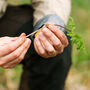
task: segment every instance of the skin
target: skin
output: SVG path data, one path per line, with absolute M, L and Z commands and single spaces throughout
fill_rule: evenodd
M 68 44 L 68 40 L 65 34 L 52 23 L 49 23 L 45 25 L 37 36 L 35 37 L 34 42 L 35 49 L 38 54 L 42 57 L 47 58 L 53 57 L 59 54 L 63 53 L 65 47 L 67 47 L 69 43 Z
M 48 58 L 53 57 L 57 55 L 62 53 L 64 50 L 64 48 L 68 46 L 68 41 L 66 35 L 52 23 L 48 23 L 50 24 L 47 24 L 42 28 L 40 33 L 38 34 L 34 40 L 34 46 L 36 51 L 41 57 Z M 22 34 L 18 37 L 4 37 L 0 38 L 0 67 L 7 68 L 13 68 L 23 60 L 26 53 L 30 46 L 31 42 L 31 40 L 25 37 L 27 36 L 24 34 Z
M 26 53 L 29 47 L 30 47 L 31 41 L 30 39 L 26 38 L 26 36 L 24 33 L 22 34 L 18 37 L 4 37 L 0 38 L 0 67 L 5 68 L 13 68 L 23 60 Z

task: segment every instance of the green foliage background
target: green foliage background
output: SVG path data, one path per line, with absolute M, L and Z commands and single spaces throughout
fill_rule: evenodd
M 88 76 L 90 76 L 90 0 L 72 0 L 72 10 L 71 15 L 74 19 L 75 20 L 76 28 L 75 32 L 79 34 L 83 38 L 87 52 L 88 52 L 88 55 L 85 54 L 81 51 L 77 51 L 76 47 L 74 44 L 72 54 L 73 62 L 72 69 L 71 67 L 72 73 L 73 71 L 74 73 L 73 68 L 79 73 L 80 73 L 81 77 L 83 78 L 81 82 L 80 83 L 81 85 L 85 85 L 90 88 L 90 83 L 88 80 L 90 81 L 90 79 Z M 22 66 L 18 65 L 20 66 L 18 66 L 15 68 L 11 70 L 5 70 L 1 68 L 0 69 L 0 90 L 17 90 L 17 88 L 19 84 L 20 79 L 22 71 Z M 16 5 L 19 4 L 28 4 L 32 2 L 29 0 L 8 0 L 9 3 L 12 4 Z M 85 81 L 86 80 L 87 80 L 87 82 Z M 65 89 L 68 90 L 70 89 Z M 89 83 L 89 86 L 88 84 L 88 83 Z M 88 88 L 87 90 L 89 90 Z M 76 74 L 77 76 L 77 73 Z M 72 79 L 73 81 L 73 78 Z

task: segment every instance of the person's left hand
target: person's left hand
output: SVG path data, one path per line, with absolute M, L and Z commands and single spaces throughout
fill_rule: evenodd
M 39 34 L 35 37 L 34 42 L 34 46 L 37 53 L 41 56 L 45 58 L 53 57 L 57 55 L 57 54 L 61 54 L 64 50 L 64 48 L 68 46 L 68 40 L 65 34 L 58 28 L 53 24 L 52 23 L 50 24 L 46 24 L 42 29 Z

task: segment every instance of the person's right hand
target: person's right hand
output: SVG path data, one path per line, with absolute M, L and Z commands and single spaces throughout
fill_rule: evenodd
M 4 37 L 0 38 L 0 67 L 7 68 L 12 68 L 16 66 L 18 64 L 23 60 L 26 53 L 29 47 L 30 47 L 31 41 L 30 39 L 26 38 L 25 34 L 21 34 L 20 37 Z

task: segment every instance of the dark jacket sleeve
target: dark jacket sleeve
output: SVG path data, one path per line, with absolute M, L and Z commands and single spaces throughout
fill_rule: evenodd
M 48 15 L 39 20 L 34 27 L 34 31 L 37 30 L 47 23 L 49 22 L 53 22 L 52 23 L 60 25 L 65 26 L 64 22 L 62 20 L 59 16 L 51 14 L 49 15 Z M 57 27 L 64 32 L 66 31 L 63 29 L 63 28 Z

